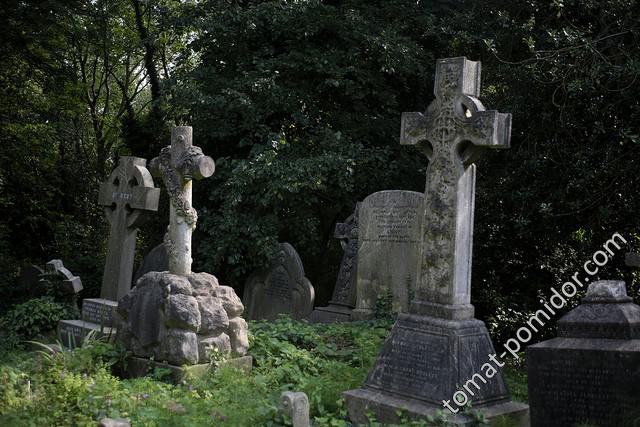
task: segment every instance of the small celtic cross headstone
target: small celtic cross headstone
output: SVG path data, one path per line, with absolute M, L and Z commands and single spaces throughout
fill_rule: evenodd
M 344 254 L 342 259 L 338 276 L 331 301 L 332 304 L 340 304 L 352 307 L 355 307 L 355 284 L 357 263 L 358 233 L 358 215 L 359 203 L 357 203 L 354 212 L 346 219 L 344 223 L 337 223 L 334 232 L 334 238 L 340 239 L 341 244 L 344 250 Z
M 171 145 L 162 149 L 160 155 L 151 161 L 150 168 L 154 176 L 161 176 L 167 189 L 170 199 L 170 224 L 165 237 L 165 242 L 169 258 L 169 271 L 174 274 L 185 276 L 191 275 L 191 237 L 197 221 L 197 212 L 192 206 L 192 179 L 200 179 L 209 177 L 213 174 L 215 167 L 212 157 L 205 156 L 200 148 L 192 145 L 192 128 L 188 126 L 181 126 L 172 129 Z
M 101 291 L 101 298 L 117 301 L 130 290 L 136 240 L 137 228 L 141 223 L 147 211 L 157 211 L 160 191 L 154 187 L 153 180 L 149 172 L 146 168 L 146 160 L 142 158 L 124 156 L 120 158 L 118 166 L 100 187 L 99 204 L 103 206 L 107 218 L 110 224 L 110 233 Z
M 480 88 L 480 63 L 460 58 L 438 59 L 434 90 L 436 98 L 430 105 L 425 113 L 403 113 L 401 128 L 401 144 L 416 145 L 429 159 L 426 177 L 422 258 L 415 297 L 410 310 L 415 313 L 448 318 L 473 318 L 473 307 L 470 303 L 470 288 L 475 182 L 476 171 L 473 162 L 484 148 L 509 148 L 512 115 L 486 110 L 478 99 Z

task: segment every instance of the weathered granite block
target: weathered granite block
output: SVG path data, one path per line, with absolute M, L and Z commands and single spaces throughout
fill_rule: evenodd
M 125 375 L 130 378 L 134 378 L 146 376 L 156 368 L 169 369 L 171 376 L 171 380 L 176 384 L 191 378 L 198 378 L 208 374 L 216 367 L 210 363 L 180 366 L 173 365 L 163 362 L 154 361 L 146 358 L 133 357 L 128 360 L 127 369 Z M 224 361 L 219 364 L 220 367 L 231 367 L 239 370 L 247 374 L 251 372 L 253 365 L 253 360 L 251 356 L 241 356 L 243 357 L 232 358 Z
M 632 299 L 627 296 L 623 281 L 601 281 L 591 284 L 582 304 L 558 320 L 558 338 L 527 347 L 528 384 L 532 427 L 561 427 L 585 424 L 601 427 L 634 427 L 640 424 L 640 306 L 633 304 Z
M 476 319 L 461 320 L 447 320 L 416 315 L 400 314 L 391 334 L 387 339 L 373 368 L 361 389 L 344 392 L 350 419 L 355 422 L 367 422 L 366 412 L 370 410 L 374 412 L 379 422 L 397 422 L 401 419 L 396 413 L 400 410 L 405 410 L 409 418 L 420 418 L 444 410 L 442 402 L 450 399 L 460 386 L 481 370 L 489 355 L 495 353 L 490 337 L 483 322 Z M 513 419 L 524 418 L 527 411 L 527 406 L 510 402 L 510 396 L 502 376 L 498 373 L 484 383 L 478 380 L 479 386 L 472 401 L 473 407 L 480 410 L 488 409 L 490 414 L 508 415 Z M 469 418 L 461 415 L 451 416 L 451 420 L 463 424 L 468 422 Z M 489 409 L 500 404 L 497 409 Z
M 159 361 L 164 361 L 175 366 L 201 364 L 209 361 L 206 349 L 206 345 L 215 345 L 224 352 L 231 351 L 238 356 L 244 356 L 248 348 L 248 331 L 245 320 L 239 317 L 244 307 L 231 287 L 220 286 L 216 277 L 206 273 L 192 273 L 188 276 L 181 276 L 165 272 L 149 272 L 139 279 L 136 287 L 118 302 L 118 312 L 122 319 L 118 327 L 118 338 L 136 357 L 152 357 Z M 223 339 L 212 339 L 216 337 L 226 337 Z

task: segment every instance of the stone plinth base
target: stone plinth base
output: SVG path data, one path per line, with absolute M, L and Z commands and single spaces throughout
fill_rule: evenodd
M 168 369 L 171 373 L 171 380 L 177 384 L 187 378 L 199 378 L 209 373 L 214 367 L 210 364 L 199 364 L 193 365 L 177 366 L 162 362 L 158 362 L 143 358 L 135 357 L 131 357 L 128 361 L 127 367 L 125 375 L 129 378 L 136 378 L 146 376 L 156 368 Z M 239 369 L 247 374 L 251 372 L 252 368 L 252 356 L 243 356 L 236 358 L 230 359 L 220 363 L 221 366 L 233 367 Z
M 375 312 L 374 310 L 366 309 L 357 309 L 357 308 L 352 311 L 351 316 L 351 320 L 354 321 L 372 320 L 375 319 Z
M 401 398 L 384 392 L 361 389 L 344 392 L 350 420 L 355 423 L 368 423 L 367 413 L 374 413 L 377 421 L 384 423 L 397 423 L 402 420 L 398 413 L 410 419 L 417 420 L 429 416 L 436 417 L 439 412 L 449 413 L 442 405 L 431 404 L 408 398 Z M 503 418 L 509 419 L 514 427 L 529 427 L 529 408 L 526 404 L 510 401 L 484 407 L 471 409 L 481 412 L 491 423 Z M 470 416 L 461 413 L 450 414 L 447 420 L 460 426 L 476 425 Z
M 351 321 L 351 317 L 353 309 L 350 307 L 344 305 L 334 304 L 330 302 L 328 306 L 315 308 L 313 312 L 309 316 L 308 320 L 313 323 L 332 323 L 347 322 Z
M 412 314 L 399 314 L 398 318 L 362 388 L 344 393 L 350 417 L 353 422 L 363 422 L 366 410 L 371 410 L 380 422 L 397 422 L 396 410 L 405 410 L 409 418 L 418 418 L 433 414 L 438 410 L 449 412 L 443 405 L 443 401 L 449 401 L 455 410 L 454 394 L 462 390 L 467 390 L 465 394 L 472 407 L 489 413 L 503 415 L 513 410 L 518 414 L 528 408 L 511 402 L 499 365 L 489 359 L 496 354 L 484 323 L 476 319 L 450 320 Z
M 116 332 L 117 315 L 116 312 L 117 302 L 105 299 L 84 299 L 82 306 L 82 320 L 61 320 L 58 325 L 57 330 L 57 335 L 58 339 L 65 347 L 72 348 L 80 346 L 85 338 L 90 332 L 95 331 L 95 338 L 105 339 L 112 342 L 115 338 Z

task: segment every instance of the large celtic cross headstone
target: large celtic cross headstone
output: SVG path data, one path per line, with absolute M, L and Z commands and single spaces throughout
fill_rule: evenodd
M 413 313 L 453 319 L 473 318 L 473 308 L 470 304 L 470 289 L 475 183 L 476 170 L 473 162 L 483 148 L 509 148 L 512 115 L 486 110 L 478 99 L 480 88 L 480 63 L 461 57 L 438 60 L 434 90 L 436 98 L 430 105 L 425 113 L 403 113 L 401 128 L 401 143 L 418 146 L 429 159 L 426 176 L 422 257 L 414 300 L 410 308 Z
M 200 179 L 208 177 L 213 174 L 215 167 L 212 157 L 205 156 L 200 148 L 192 145 L 192 127 L 182 126 L 172 129 L 171 145 L 163 148 L 159 156 L 151 161 L 150 168 L 153 174 L 162 177 L 170 198 L 170 224 L 165 239 L 169 260 L 169 271 L 174 274 L 185 276 L 191 275 L 191 237 L 197 221 L 197 212 L 192 206 L 192 179 Z
M 394 423 L 399 420 L 398 411 L 411 418 L 423 418 L 428 415 L 435 416 L 446 408 L 451 423 L 468 426 L 473 420 L 462 411 L 468 402 L 491 419 L 505 416 L 518 425 L 526 419 L 528 406 L 511 401 L 501 372 L 486 363 L 497 356 L 484 322 L 473 317 L 474 310 L 470 302 L 470 287 L 475 181 L 475 167 L 473 163 L 483 148 L 505 148 L 509 146 L 511 115 L 486 110 L 477 98 L 480 88 L 480 64 L 463 58 L 438 59 L 434 91 L 436 98 L 424 113 L 405 113 L 402 118 L 401 143 L 417 145 L 429 158 L 423 204 L 422 231 L 417 281 L 409 313 L 399 313 L 390 335 L 385 342 L 375 363 L 362 387 L 344 393 L 350 419 L 355 423 L 367 422 L 367 412 L 372 411 L 379 422 Z M 483 383 L 468 394 L 463 394 L 472 379 Z M 480 380 L 475 374 L 481 372 L 488 373 Z M 490 376 L 486 366 L 493 368 Z
M 118 166 L 100 187 L 99 204 L 103 206 L 107 218 L 110 224 L 110 234 L 101 291 L 101 298 L 117 301 L 130 290 L 136 240 L 137 229 L 144 217 L 145 212 L 157 210 L 160 190 L 154 187 L 153 180 L 149 172 L 146 168 L 146 160 L 141 158 L 125 156 L 120 158 Z

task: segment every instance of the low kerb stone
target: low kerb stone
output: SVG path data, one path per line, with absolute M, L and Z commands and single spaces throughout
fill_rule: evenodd
M 81 346 L 87 335 L 92 334 L 94 339 L 104 339 L 111 342 L 115 340 L 115 328 L 105 326 L 101 326 L 94 323 L 88 322 L 81 320 L 62 320 L 58 323 L 57 332 L 57 337 L 64 346 L 68 348 L 73 348 Z
M 168 369 L 170 373 L 171 381 L 176 384 L 189 379 L 200 378 L 209 374 L 218 368 L 210 363 L 193 365 L 177 366 L 162 362 L 156 362 L 146 358 L 131 357 L 128 361 L 126 374 L 128 378 L 137 378 L 146 376 L 152 373 L 155 368 Z M 251 356 L 244 356 L 233 358 L 220 362 L 219 367 L 228 367 L 237 369 L 241 371 L 245 374 L 249 374 L 252 370 L 253 360 Z

